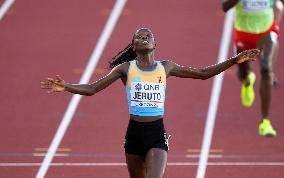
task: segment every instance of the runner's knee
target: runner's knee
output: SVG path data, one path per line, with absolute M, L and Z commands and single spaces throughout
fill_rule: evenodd
M 266 62 L 262 62 L 261 65 L 261 74 L 263 78 L 271 78 L 272 76 L 272 64 L 270 62 L 264 61 Z

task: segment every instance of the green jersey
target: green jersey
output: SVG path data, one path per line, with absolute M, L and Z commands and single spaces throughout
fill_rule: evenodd
M 274 21 L 274 11 L 273 13 L 274 0 L 239 0 L 239 1 L 236 6 L 235 22 L 234 25 L 236 29 L 236 30 L 250 33 L 257 34 L 267 31 L 270 28 Z

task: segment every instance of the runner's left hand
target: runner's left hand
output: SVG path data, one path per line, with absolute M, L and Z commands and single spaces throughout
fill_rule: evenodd
M 238 64 L 242 63 L 246 61 L 250 61 L 250 60 L 254 61 L 256 56 L 259 55 L 260 51 L 259 49 L 248 49 L 250 50 L 246 50 L 241 52 L 235 56 L 236 58 L 236 63 L 238 63 Z

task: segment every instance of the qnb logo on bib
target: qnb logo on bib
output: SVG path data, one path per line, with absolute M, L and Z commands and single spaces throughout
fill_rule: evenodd
M 147 107 L 162 108 L 164 105 L 164 91 L 165 93 L 164 85 L 161 83 L 153 83 L 137 82 L 133 82 L 131 88 L 131 106 L 142 107 Z
M 270 3 L 269 0 L 242 0 L 241 3 L 242 8 L 244 11 L 251 12 L 260 12 L 266 10 L 270 7 Z

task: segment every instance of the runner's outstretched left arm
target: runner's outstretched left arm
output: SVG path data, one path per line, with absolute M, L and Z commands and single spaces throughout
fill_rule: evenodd
M 247 50 L 242 52 L 235 56 L 221 63 L 202 68 L 197 68 L 182 66 L 170 61 L 163 61 L 166 70 L 167 76 L 174 76 L 182 78 L 187 78 L 200 79 L 205 80 L 214 76 L 222 72 L 235 64 L 250 60 L 254 60 L 254 57 L 259 54 L 259 50 L 257 49 L 250 49 L 252 50 Z

